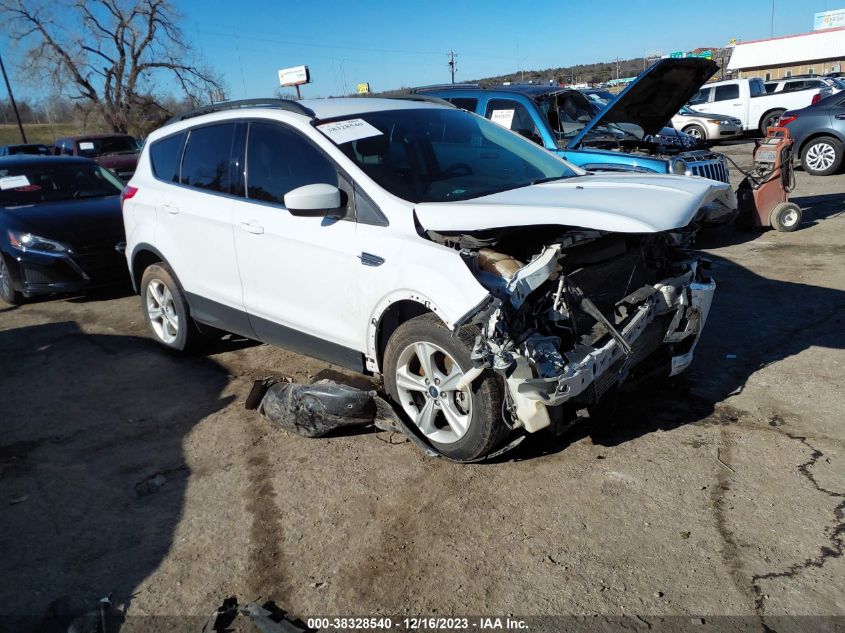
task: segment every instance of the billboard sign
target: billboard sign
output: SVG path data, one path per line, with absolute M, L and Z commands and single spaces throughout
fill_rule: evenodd
M 308 67 L 304 65 L 291 68 L 283 69 L 278 71 L 280 85 L 283 87 L 295 86 L 310 83 L 310 73 Z
M 369 83 L 365 82 L 363 83 L 358 83 L 356 87 L 357 93 L 360 94 L 369 94 L 370 92 L 370 87 Z
M 820 30 L 841 27 L 845 27 L 845 9 L 838 9 L 829 11 L 819 12 L 814 14 L 814 23 L 813 30 Z

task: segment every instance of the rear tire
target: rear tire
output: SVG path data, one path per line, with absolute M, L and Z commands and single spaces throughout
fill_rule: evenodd
M 9 269 L 5 261 L 4 257 L 0 254 L 0 300 L 10 305 L 16 306 L 21 305 L 24 301 L 23 295 L 15 290 Z
M 760 123 L 760 132 L 764 138 L 767 134 L 768 128 L 776 125 L 777 121 L 786 110 L 774 110 L 764 116 Z
M 787 202 L 778 205 L 773 209 L 770 215 L 770 223 L 772 227 L 781 232 L 791 232 L 797 230 L 801 222 L 802 216 L 801 210 L 796 204 Z
M 183 292 L 169 266 L 162 262 L 148 266 L 144 271 L 140 284 L 141 304 L 145 321 L 154 340 L 170 351 L 181 353 L 189 352 L 196 348 L 201 338 L 200 332 L 189 313 L 189 308 Z
M 478 330 L 468 325 L 453 335 L 435 315 L 427 314 L 412 319 L 399 326 L 387 342 L 384 358 L 384 374 L 386 387 L 392 398 L 432 445 L 447 457 L 463 461 L 477 459 L 489 454 L 507 437 L 509 430 L 502 418 L 502 392 L 495 374 L 488 368 L 463 391 L 452 388 L 463 375 L 473 367 L 470 354 Z
M 822 176 L 830 175 L 838 170 L 843 160 L 843 144 L 835 137 L 823 136 L 810 140 L 801 150 L 801 163 L 804 171 L 811 175 Z

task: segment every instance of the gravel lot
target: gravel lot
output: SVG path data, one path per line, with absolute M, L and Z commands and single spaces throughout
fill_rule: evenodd
M 371 431 L 326 439 L 306 439 L 276 431 L 242 404 L 254 379 L 274 374 L 305 382 L 320 377 L 363 379 L 284 350 L 242 341 L 221 341 L 203 357 L 177 358 L 160 351 L 146 336 L 136 296 L 126 294 L 37 301 L 16 309 L 0 308 L 0 614 L 45 614 L 59 597 L 92 602 L 109 593 L 133 615 L 208 614 L 229 594 L 244 600 L 272 598 L 293 615 L 461 614 L 744 615 L 845 615 L 845 395 L 842 375 L 845 368 L 845 175 L 817 179 L 799 171 L 793 200 L 805 210 L 804 225 L 792 234 L 721 229 L 703 235 L 701 244 L 711 258 L 719 289 L 695 364 L 683 378 L 625 398 L 613 415 L 558 437 L 542 433 L 498 463 L 459 466 L 426 457 L 395 434 Z M 750 162 L 750 140 L 720 148 L 747 166 Z

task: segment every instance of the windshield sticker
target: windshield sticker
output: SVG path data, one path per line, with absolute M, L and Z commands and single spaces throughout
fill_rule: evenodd
M 94 143 L 92 142 L 79 142 L 79 149 L 82 150 L 93 150 L 94 148 Z
M 17 189 L 23 187 L 27 187 L 31 184 L 25 175 L 19 175 L 17 176 L 9 176 L 0 178 L 0 190 Z
M 384 133 L 362 119 L 350 119 L 346 120 L 319 125 L 316 127 L 337 145 L 365 138 L 381 135 Z
M 504 110 L 493 110 L 491 114 L 490 120 L 506 128 L 511 129 L 515 111 L 514 109 L 508 109 Z

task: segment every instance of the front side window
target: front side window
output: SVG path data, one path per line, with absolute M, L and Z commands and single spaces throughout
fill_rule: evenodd
M 321 123 L 316 127 L 338 146 L 344 154 L 385 190 L 410 202 L 442 202 L 475 198 L 544 181 L 572 177 L 578 173 L 569 164 L 527 140 L 487 120 L 456 109 L 436 108 L 413 108 L 360 114 L 346 119 Z
M 228 194 L 231 181 L 230 170 L 230 159 L 235 127 L 235 123 L 226 123 L 191 129 L 189 134 L 181 167 L 180 184 Z
M 736 84 L 729 84 L 715 87 L 714 101 L 722 101 L 734 99 L 739 99 L 739 86 Z
M 338 186 L 337 170 L 331 161 L 316 147 L 296 132 L 273 123 L 252 122 L 249 128 L 246 157 L 246 190 L 248 198 L 283 205 L 285 194 L 292 190 L 305 185 L 323 183 Z
M 590 122 L 603 107 L 596 102 L 593 106 L 586 95 L 570 90 L 561 92 L 543 95 L 537 99 L 537 106 L 546 118 L 550 127 L 554 132 L 558 140 L 573 138 Z
M 516 101 L 508 99 L 492 99 L 488 102 L 485 116 L 489 119 L 505 128 L 512 130 L 536 141 L 539 137 L 539 132 L 529 111 L 524 105 Z

